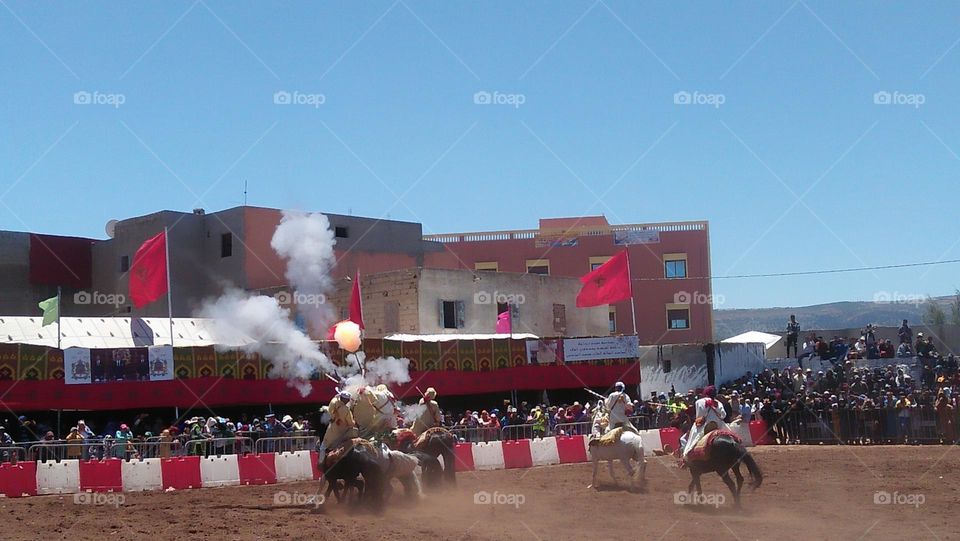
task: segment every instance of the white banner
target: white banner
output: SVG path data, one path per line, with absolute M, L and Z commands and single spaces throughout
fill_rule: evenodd
M 556 364 L 560 342 L 555 339 L 543 340 L 526 340 L 527 359 L 528 364 L 551 365 Z
M 639 357 L 639 344 L 637 336 L 612 336 L 608 337 L 569 339 L 563 339 L 563 358 L 565 362 L 574 362 L 610 359 L 633 358 Z
M 659 231 L 655 230 L 624 230 L 614 232 L 614 241 L 615 245 L 630 245 L 643 244 L 660 243 Z
M 90 350 L 85 348 L 80 348 L 72 347 L 64 350 L 64 379 L 66 384 L 87 384 L 91 383 L 91 365 L 90 361 L 91 357 Z
M 152 346 L 148 348 L 149 370 L 149 381 L 174 380 L 174 372 L 173 346 Z

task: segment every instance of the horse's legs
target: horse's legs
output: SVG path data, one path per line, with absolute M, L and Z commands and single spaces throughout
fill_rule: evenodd
M 740 508 L 739 492 L 732 479 L 730 478 L 729 471 L 724 471 L 720 476 L 731 491 L 734 498 L 735 506 L 736 508 Z
M 608 470 L 611 478 L 614 483 L 615 486 L 619 484 L 615 476 L 613 468 L 613 461 L 612 459 L 607 461 Z
M 688 493 L 692 494 L 694 493 L 694 489 L 700 486 L 700 474 L 692 469 L 691 470 L 691 481 L 688 487 Z
M 635 483 L 634 470 L 630 463 L 630 458 L 622 458 L 621 460 L 628 474 L 629 478 L 629 485 L 632 491 L 635 487 Z
M 593 459 L 593 467 L 592 482 L 589 488 L 599 489 L 598 484 L 598 479 L 599 459 L 595 457 Z
M 740 494 L 744 480 L 744 478 L 740 471 L 740 462 L 738 462 L 733 466 L 733 470 L 736 478 L 737 493 Z

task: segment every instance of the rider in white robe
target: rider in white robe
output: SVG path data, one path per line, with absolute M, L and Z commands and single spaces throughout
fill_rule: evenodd
M 683 445 L 683 455 L 684 459 L 689 452 L 705 434 L 716 429 L 730 429 L 724 421 L 726 414 L 724 406 L 716 397 L 716 388 L 711 385 L 704 390 L 705 397 L 698 399 L 695 404 L 696 410 L 696 421 L 691 427 Z
M 631 402 L 629 396 L 624 392 L 625 386 L 622 382 L 615 383 L 615 391 L 608 396 L 604 404 L 609 417 L 608 426 L 608 430 L 622 426 L 629 430 L 636 432 L 636 429 L 629 420 L 627 412 L 627 407 Z
M 344 391 L 338 393 L 330 402 L 328 407 L 329 423 L 322 442 L 318 450 L 322 456 L 328 448 L 329 449 L 350 438 L 357 437 L 358 433 L 350 407 L 351 396 L 350 393 Z

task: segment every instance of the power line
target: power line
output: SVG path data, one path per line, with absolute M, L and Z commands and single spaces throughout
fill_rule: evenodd
M 679 279 L 694 280 L 702 280 L 711 279 L 715 280 L 728 279 L 762 278 L 773 277 L 784 277 L 813 275 L 832 274 L 868 271 L 929 266 L 947 264 L 960 263 L 960 259 L 886 265 L 846 268 L 840 269 L 830 269 L 807 271 L 784 272 L 774 273 L 733 275 L 705 277 L 687 277 Z M 633 278 L 632 281 L 646 281 L 675 280 L 675 278 Z

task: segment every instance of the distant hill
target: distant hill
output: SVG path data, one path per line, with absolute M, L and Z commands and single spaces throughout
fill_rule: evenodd
M 899 326 L 903 319 L 908 319 L 912 326 L 921 323 L 923 315 L 927 309 L 926 302 L 916 303 L 854 301 L 832 303 L 802 307 L 788 307 L 726 310 L 714 310 L 715 337 L 717 341 L 751 330 L 778 332 L 784 331 L 790 314 L 795 314 L 803 329 L 839 329 L 863 327 L 868 323 L 884 326 Z M 946 314 L 948 323 L 950 320 L 950 303 L 955 299 L 951 296 L 929 299 L 941 305 Z

